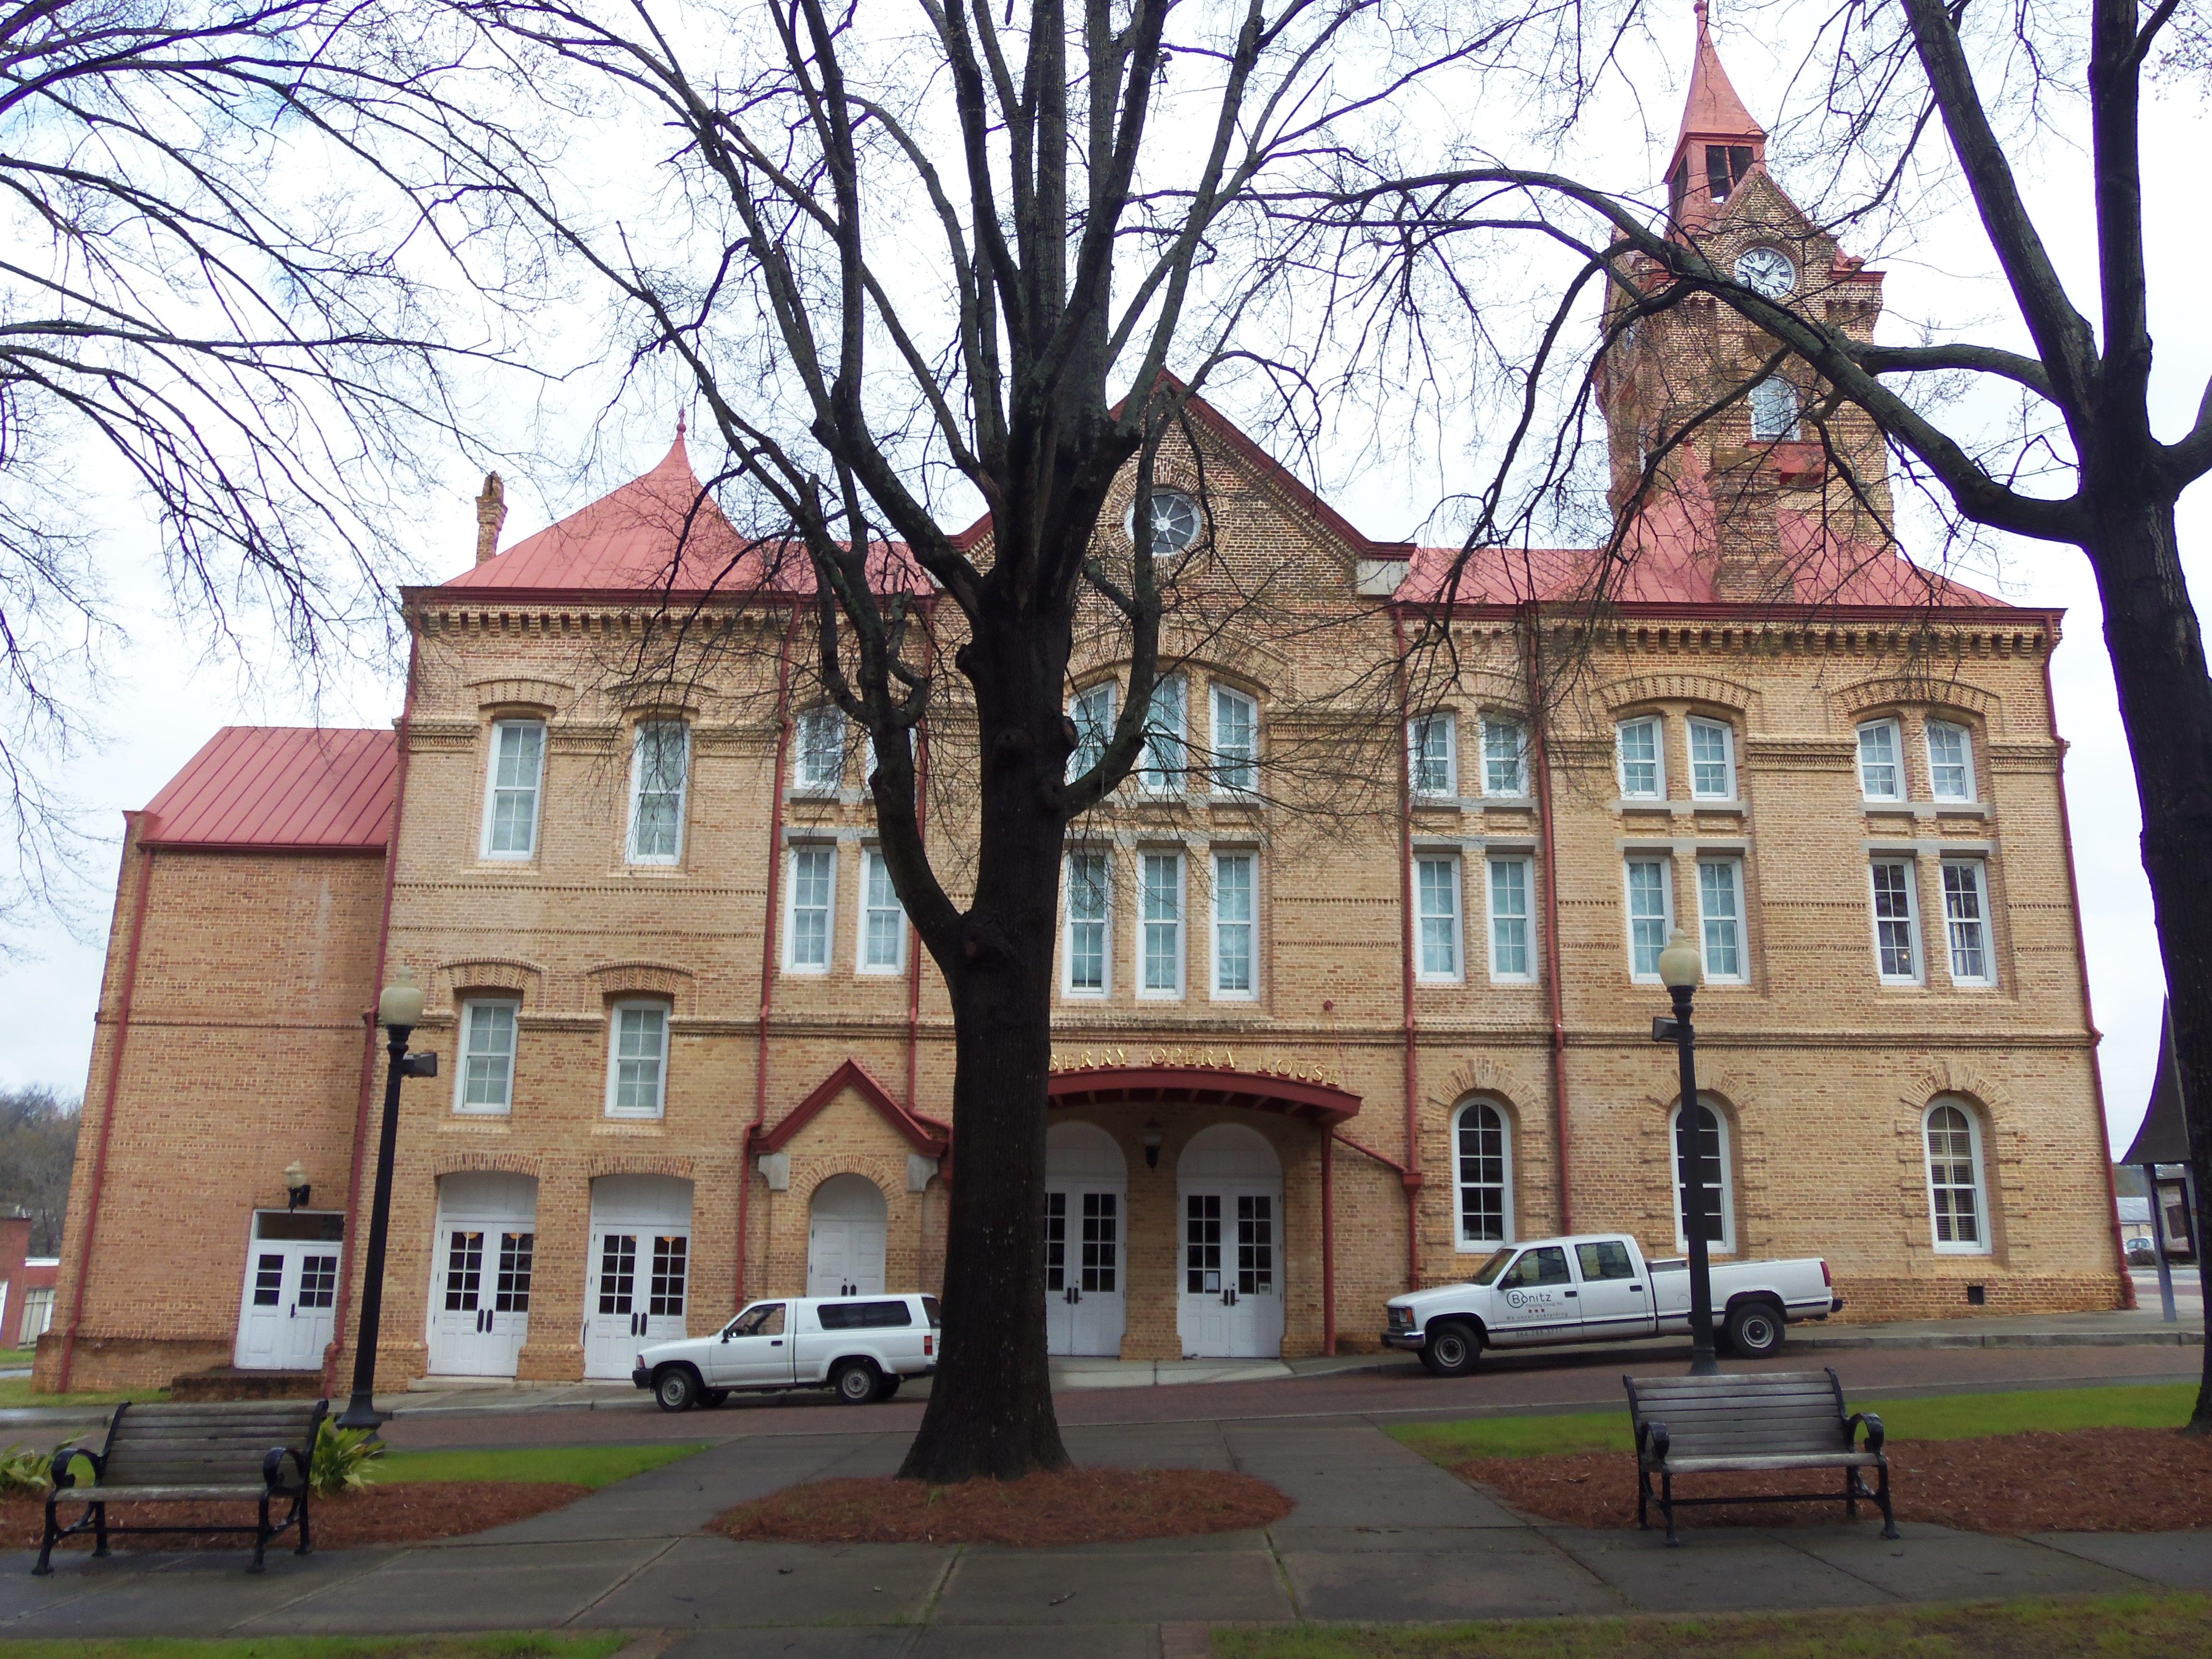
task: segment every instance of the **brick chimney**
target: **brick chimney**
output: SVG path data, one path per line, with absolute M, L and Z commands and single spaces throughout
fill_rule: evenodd
M 483 492 L 475 500 L 478 527 L 475 562 L 480 565 L 494 557 L 497 551 L 497 538 L 507 514 L 502 482 L 496 471 L 487 473 Z

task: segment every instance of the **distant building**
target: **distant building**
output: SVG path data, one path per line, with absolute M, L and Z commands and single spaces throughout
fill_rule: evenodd
M 0 1347 L 22 1347 L 33 1345 L 52 1325 L 59 1258 L 28 1258 L 27 1252 L 33 1225 L 33 1218 L 19 1210 L 15 1215 L 0 1216 Z

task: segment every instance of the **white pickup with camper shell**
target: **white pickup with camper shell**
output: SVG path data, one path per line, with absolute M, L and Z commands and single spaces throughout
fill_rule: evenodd
M 1540 1239 L 1501 1248 L 1487 1260 L 1470 1281 L 1395 1296 L 1388 1303 L 1384 1346 L 1415 1352 L 1436 1376 L 1463 1376 L 1474 1369 L 1484 1347 L 1515 1348 L 1621 1340 L 1688 1333 L 1690 1294 L 1687 1261 L 1680 1257 L 1647 1261 L 1634 1237 L 1610 1234 Z M 1711 1269 L 1715 1328 L 1742 1358 L 1763 1357 L 1780 1349 L 1787 1322 L 1826 1317 L 1842 1308 L 1825 1259 L 1716 1263 Z
M 941 1319 L 936 1297 L 908 1293 L 861 1297 L 782 1298 L 750 1304 L 715 1335 L 655 1343 L 639 1352 L 631 1376 L 635 1387 L 652 1390 L 662 1410 L 679 1413 L 697 1405 L 718 1406 L 732 1392 L 827 1388 L 848 1405 L 890 1399 L 905 1378 L 934 1373 Z

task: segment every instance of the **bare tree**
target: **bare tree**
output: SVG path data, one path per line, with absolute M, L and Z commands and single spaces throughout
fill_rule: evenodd
M 385 580 L 404 570 L 392 507 L 436 487 L 435 456 L 457 428 L 439 360 L 454 320 L 438 303 L 439 285 L 458 273 L 406 188 L 435 184 L 437 159 L 386 118 L 393 95 L 434 64 L 401 10 L 380 0 L 21 0 L 0 16 L 0 784 L 17 860 L 0 904 L 26 918 L 66 895 L 77 831 L 55 771 L 96 724 L 101 665 L 125 637 L 128 602 L 104 574 L 94 502 L 108 478 L 151 509 L 170 600 L 213 652 L 262 646 L 307 665 L 365 632 L 381 653 L 392 636 Z
M 1826 227 L 1862 226 L 1906 215 L 1905 182 L 1919 169 L 1969 196 L 2029 348 L 1967 336 L 1879 342 L 1839 319 L 1835 285 L 1813 281 L 1778 292 L 1722 259 L 1686 212 L 1680 183 L 1665 208 L 1553 172 L 1504 166 L 1445 167 L 1409 178 L 1344 175 L 1325 203 L 1346 235 L 1370 245 L 1388 235 L 1394 281 L 1458 240 L 1540 235 L 1572 261 L 1566 293 L 1520 368 L 1528 392 L 1509 445 L 1533 448 L 1538 483 L 1517 496 L 1501 470 L 1470 543 L 1512 534 L 1528 502 L 1559 486 L 1573 467 L 1588 393 L 1642 318 L 1709 295 L 1762 332 L 1771 350 L 1756 369 L 1675 422 L 1622 477 L 1613 456 L 1616 569 L 1632 560 L 1638 510 L 1664 478 L 1673 448 L 1784 364 L 1800 365 L 1814 383 L 1808 411 L 1831 465 L 1845 470 L 1851 535 L 1886 551 L 1896 544 L 1888 501 L 1848 476 L 1849 444 L 1830 441 L 1838 426 L 1871 420 L 1906 479 L 1960 532 L 1992 531 L 2083 553 L 2094 573 L 2142 811 L 2142 841 L 2188 1097 L 2202 1228 L 2212 1219 L 2212 681 L 2176 538 L 2176 501 L 2212 467 L 2212 387 L 2186 430 L 2168 441 L 2154 429 L 2140 105 L 2160 62 L 2176 77 L 2201 75 L 2205 32 L 2176 0 L 2094 0 L 2065 15 L 1922 0 L 1848 0 L 1825 14 L 1807 69 L 1827 132 L 1820 165 L 1858 192 L 1823 210 Z M 2078 306 L 2021 188 L 2027 137 L 1999 136 L 2051 101 L 2085 98 L 2091 161 L 2089 200 L 2070 204 L 2094 231 L 2095 298 Z M 1592 283 L 1609 292 L 1601 359 L 1584 363 L 1547 447 L 1535 388 L 1567 365 L 1558 349 L 1565 321 Z M 2212 1433 L 2212 1353 L 2190 1429 Z M 1992 390 L 2017 411 L 1995 431 L 1976 413 Z M 2078 64 L 2082 86 L 2058 78 Z

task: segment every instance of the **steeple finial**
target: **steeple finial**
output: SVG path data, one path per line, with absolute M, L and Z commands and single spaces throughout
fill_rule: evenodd
M 676 436 L 678 442 L 682 442 L 686 437 L 688 418 L 686 411 L 679 410 Z M 1704 0 L 1700 0 L 1701 7 Z

